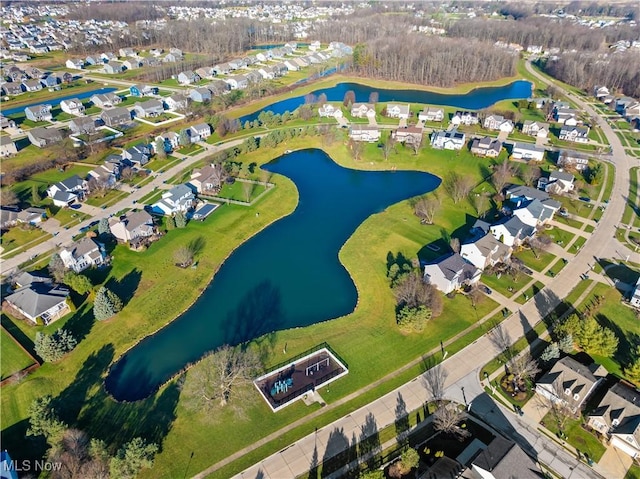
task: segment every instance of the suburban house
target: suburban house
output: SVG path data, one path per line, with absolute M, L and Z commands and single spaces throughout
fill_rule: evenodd
M 411 126 L 409 127 L 399 128 L 392 132 L 392 137 L 395 141 L 406 144 L 413 145 L 420 145 L 422 141 L 423 129 L 415 126 Z
M 196 69 L 195 72 L 201 79 L 210 78 L 214 77 L 214 73 L 212 67 L 202 67 Z
M 50 186 L 47 190 L 47 194 L 53 201 L 54 205 L 62 207 L 67 206 L 77 200 L 81 200 L 83 198 L 87 188 L 87 182 L 77 175 L 74 175 Z
M 489 137 L 485 137 L 481 139 L 475 139 L 472 141 L 470 150 L 473 155 L 484 157 L 497 157 L 500 153 L 502 149 L 502 143 L 497 139 Z
M 100 117 L 106 125 L 112 127 L 131 122 L 131 113 L 127 108 L 123 107 L 116 107 L 111 109 L 101 111 Z
M 15 207 L 8 207 L 0 206 L 0 229 L 7 230 L 14 226 L 18 223 L 18 213 L 20 212 L 19 208 Z
M 446 294 L 456 290 L 466 285 L 476 284 L 479 281 L 481 274 L 480 270 L 457 253 L 453 253 L 438 259 L 433 263 L 424 265 L 424 280 Z
M 555 115 L 556 121 L 564 125 L 569 126 L 575 126 L 579 123 L 577 117 L 579 112 L 573 109 L 567 108 L 557 109 Z
M 161 100 L 153 99 L 144 102 L 136 103 L 133 109 L 135 116 L 139 118 L 154 117 L 161 115 L 164 111 L 164 106 Z
M 536 226 L 544 223 L 550 220 L 553 216 L 561 207 L 561 203 L 555 200 L 551 199 L 548 193 L 527 186 L 515 185 L 505 189 L 506 198 L 510 200 L 513 204 L 513 214 L 518 217 L 525 223 L 532 226 Z
M 179 84 L 186 85 L 193 83 L 196 83 L 201 80 L 201 77 L 196 73 L 190 70 L 189 70 L 178 73 L 177 80 Z
M 499 241 L 510 247 L 517 246 L 529 238 L 533 237 L 535 233 L 535 227 L 524 223 L 518 216 L 514 215 L 515 216 L 505 217 L 499 221 L 491 225 L 489 230 L 492 235 Z
M 106 63 L 112 60 L 116 60 L 117 58 L 117 56 L 112 52 L 104 52 L 100 54 L 100 58 L 103 63 Z
M 375 118 L 376 114 L 375 108 L 373 104 L 367 103 L 354 103 L 351 108 L 351 116 L 358 118 Z
M 553 368 L 539 379 L 535 389 L 536 393 L 555 403 L 561 403 L 570 410 L 573 414 L 577 414 L 587 399 L 595 390 L 607 374 L 607 370 L 594 363 L 587 367 L 572 358 L 567 356 L 557 361 Z
M 224 80 L 229 86 L 231 90 L 244 89 L 248 87 L 249 83 L 248 78 L 243 75 L 234 75 L 226 78 Z
M 34 92 L 39 91 L 43 89 L 43 85 L 39 79 L 31 79 L 29 80 L 23 80 L 22 83 L 22 88 L 23 88 L 25 92 Z
M 195 190 L 199 193 L 210 191 L 216 192 L 221 187 L 221 182 L 224 177 L 221 165 L 211 164 L 199 169 L 195 169 L 191 174 L 191 178 L 188 184 L 195 188 Z
M 549 124 L 541 122 L 529 120 L 525 120 L 522 129 L 522 133 L 527 135 L 534 136 L 540 138 L 547 138 L 549 133 Z
M 456 112 L 451 119 L 451 124 L 455 126 L 461 125 L 465 125 L 467 126 L 477 124 L 479 123 L 478 115 L 474 112 L 464 111 L 456 111 Z
M 567 151 L 565 150 L 560 153 L 557 158 L 557 165 L 564 168 L 570 168 L 574 169 L 578 171 L 582 171 L 588 167 L 589 159 L 584 155 L 573 152 Z
M 466 140 L 465 134 L 457 131 L 455 128 L 447 131 L 439 131 L 432 133 L 431 140 L 431 146 L 437 149 L 460 150 L 464 147 Z
M 640 278 L 638 278 L 638 280 L 633 291 L 631 293 L 630 302 L 631 306 L 635 307 L 640 309 Z
M 121 242 L 130 242 L 140 238 L 147 238 L 155 234 L 155 228 L 152 215 L 143 210 L 135 212 L 128 212 L 127 215 L 120 218 L 111 218 L 109 221 L 109 227 L 111 232 L 116 239 Z
M 213 67 L 213 71 L 215 75 L 220 75 L 229 74 L 231 70 L 231 66 L 227 63 L 224 63 L 216 65 Z
M 444 120 L 444 110 L 441 108 L 436 108 L 428 107 L 419 113 L 418 118 L 421 121 L 427 121 L 440 122 Z
M 6 136 L 0 136 L 0 157 L 5 157 L 12 156 L 18 153 L 18 151 L 15 143 L 10 137 Z
M 134 165 L 138 165 L 143 166 L 148 162 L 151 155 L 151 150 L 147 145 L 141 144 L 137 144 L 127 149 L 122 152 L 122 157 L 125 162 Z
M 0 127 L 1 129 L 12 128 L 16 128 L 16 124 L 14 120 L 9 119 L 0 113 Z
M 404 105 L 391 103 L 388 103 L 386 107 L 386 116 L 391 118 L 408 119 L 410 115 L 410 105 L 408 104 Z
M 595 86 L 594 89 L 594 97 L 600 99 L 603 97 L 609 96 L 610 94 L 609 89 L 605 86 Z
M 72 119 L 69 123 L 69 128 L 73 134 L 92 134 L 96 132 L 96 127 L 94 119 L 90 117 L 80 117 Z
M 169 110 L 183 110 L 187 108 L 188 104 L 188 97 L 177 93 L 175 93 L 163 99 L 166 106 Z
M 99 245 L 92 238 L 84 237 L 84 238 L 61 250 L 59 255 L 65 267 L 71 269 L 77 273 L 81 272 L 87 268 L 103 264 L 104 258 Z
M 157 95 L 159 91 L 157 87 L 153 87 L 148 85 L 138 84 L 129 87 L 130 95 L 138 97 L 146 96 L 150 96 Z
M 135 59 L 128 59 L 122 62 L 124 69 L 129 70 L 140 68 L 142 64 L 141 60 Z
M 189 97 L 195 102 L 203 103 L 211 101 L 212 97 L 212 92 L 208 88 L 204 87 L 198 87 L 190 90 Z
M 88 172 L 87 177 L 88 184 L 87 185 L 89 190 L 97 186 L 105 186 L 111 188 L 115 186 L 120 174 L 120 163 L 109 162 L 96 167 Z
M 85 108 L 80 99 L 74 98 L 72 99 L 62 100 L 60 103 L 60 107 L 62 111 L 76 116 L 83 116 L 85 113 Z
M 199 141 L 203 141 L 207 138 L 212 134 L 212 130 L 210 126 L 206 123 L 201 123 L 190 126 L 187 130 L 187 132 L 192 144 Z
M 512 159 L 521 159 L 527 161 L 542 161 L 544 158 L 545 149 L 531 144 L 514 142 L 513 144 L 511 156 Z
M 137 56 L 137 54 L 133 48 L 125 47 L 127 48 L 120 48 L 118 53 L 119 57 L 133 57 Z
M 25 209 L 18 212 L 17 217 L 17 223 L 29 224 L 35 226 L 39 224 L 46 219 L 46 210 L 42 208 L 33 207 L 29 207 Z
M 11 294 L 5 297 L 6 302 L 23 316 L 37 325 L 39 319 L 46 325 L 62 317 L 71 311 L 67 301 L 69 294 L 69 290 L 62 286 L 55 285 L 50 281 L 34 281 L 20 287 Z
M 40 81 L 43 86 L 43 87 L 50 88 L 56 88 L 59 82 L 59 78 L 56 76 L 51 74 L 41 79 L 40 80 Z
M 322 117 L 343 118 L 343 113 L 340 107 L 335 107 L 332 105 L 327 103 L 318 108 L 318 112 L 319 116 Z
M 195 196 L 191 188 L 185 184 L 181 184 L 174 187 L 162 195 L 162 198 L 151 206 L 151 211 L 156 214 L 163 215 L 172 215 L 178 212 L 185 212 L 191 208 L 195 200 Z
M 501 436 L 496 436 L 493 440 L 472 459 L 470 467 L 471 475 L 467 476 L 465 472 L 464 477 L 471 477 L 481 479 L 509 479 L 517 477 L 519 479 L 540 479 L 543 475 L 537 463 L 528 455 L 514 442 Z M 451 477 L 459 477 L 459 475 L 442 475 L 437 478 Z
M 157 136 L 154 140 L 162 140 L 165 146 L 165 151 L 168 152 L 172 151 L 176 149 L 180 146 L 179 139 L 179 135 L 175 132 L 170 131 Z
M 626 106 L 623 113 L 623 116 L 629 120 L 640 117 L 640 102 L 635 102 Z
M 583 143 L 587 143 L 588 139 L 589 127 L 571 126 L 566 126 L 566 125 L 561 128 L 559 135 L 560 140 L 575 142 Z
M 53 106 L 49 104 L 42 104 L 38 105 L 26 107 L 24 111 L 26 119 L 36 122 L 47 121 L 51 121 L 53 117 L 51 111 Z
M 359 125 L 352 125 L 349 130 L 349 136 L 352 140 L 356 141 L 360 141 L 375 142 L 380 140 L 381 134 L 380 130 L 375 126 Z
M 600 403 L 588 416 L 587 425 L 605 437 L 609 439 L 611 445 L 635 459 L 640 458 L 640 394 L 634 389 L 621 383 L 617 383 L 607 391 Z
M 465 243 L 461 245 L 460 254 L 463 258 L 472 264 L 477 268 L 481 270 L 501 262 L 506 263 L 511 255 L 511 248 L 498 240 L 491 234 L 486 234 L 480 238 Z
M 84 60 L 80 59 L 68 59 L 65 63 L 66 68 L 75 69 L 84 69 Z
M 512 121 L 507 119 L 500 115 L 488 115 L 485 119 L 483 123 L 483 127 L 492 130 L 505 132 L 509 133 L 513 130 L 514 126 Z
M 623 96 L 616 99 L 615 106 L 615 111 L 623 115 L 625 110 L 629 105 L 633 104 L 636 100 L 632 98 L 627 96 Z
M 90 101 L 96 106 L 100 108 L 110 108 L 115 106 L 122 102 L 122 98 L 114 93 L 106 93 L 104 94 L 96 94 L 90 97 Z
M 540 178 L 538 181 L 538 188 L 543 190 L 549 193 L 558 194 L 558 195 L 568 193 L 574 190 L 574 186 L 575 176 L 572 174 L 559 169 L 555 171 L 551 172 L 548 178 Z
M 33 128 L 27 131 L 27 136 L 32 145 L 42 148 L 63 140 L 63 137 L 61 131 L 55 128 L 51 128 L 37 127 L 38 128 Z
M 123 63 L 119 61 L 113 60 L 103 65 L 103 68 L 104 72 L 108 74 L 115 74 L 122 73 L 125 69 L 125 67 Z
M 24 92 L 21 84 L 13 82 L 9 82 L 7 83 L 3 83 L 2 86 L 2 94 L 8 96 L 13 96 L 22 94 Z

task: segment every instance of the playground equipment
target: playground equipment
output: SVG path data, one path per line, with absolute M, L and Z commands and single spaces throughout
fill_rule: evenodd
M 328 367 L 330 364 L 329 360 L 330 361 L 329 357 L 322 359 L 311 365 L 306 368 L 306 376 L 309 376 L 314 374 L 314 373 L 319 371 L 325 367 Z
M 289 388 L 293 386 L 293 382 L 292 378 L 289 378 L 285 380 L 280 380 L 276 381 L 271 389 L 271 395 L 274 396 L 281 393 L 285 393 L 287 392 Z

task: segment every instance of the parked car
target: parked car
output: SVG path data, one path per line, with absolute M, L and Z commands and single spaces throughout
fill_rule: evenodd
M 492 294 L 492 290 L 488 287 L 485 285 L 480 285 L 479 288 L 481 291 L 488 295 Z

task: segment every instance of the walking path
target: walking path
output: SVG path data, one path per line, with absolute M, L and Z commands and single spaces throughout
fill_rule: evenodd
M 584 272 L 586 265 L 601 257 L 609 257 L 620 245 L 615 239 L 615 227 L 622 216 L 629 187 L 629 171 L 631 164 L 620 141 L 606 121 L 602 120 L 585 102 L 569 93 L 564 92 L 589 115 L 596 117 L 612 148 L 611 160 L 616 166 L 612 195 L 609 204 L 591 237 L 569 263 L 551 280 L 543 290 L 502 323 L 502 329 L 512 344 L 530 330 L 560 303 L 578 283 L 580 274 Z M 500 352 L 488 333 L 441 364 L 445 374 L 445 397 L 466 404 L 468 400 L 475 411 L 491 424 L 501 424 L 500 417 L 507 419 L 510 426 L 505 426 L 505 432 L 527 450 L 534 450 L 540 462 L 545 463 L 564 478 L 592 478 L 607 477 L 588 467 L 549 438 L 537 432 L 537 423 L 530 424 L 534 419 L 517 417 L 504 411 L 501 406 L 489 401 L 478 378 L 480 366 L 478 359 L 495 357 Z M 367 416 L 371 413 L 379 430 L 395 422 L 395 407 L 401 399 L 409 410 L 416 409 L 431 397 L 422 374 L 404 385 L 354 412 L 311 434 L 239 474 L 238 478 L 270 478 L 295 477 L 308 471 L 314 451 L 323 451 L 323 457 L 330 457 L 344 450 L 329 443 L 330 436 L 359 437 Z M 233 460 L 230 458 L 212 466 L 195 477 L 202 478 Z M 236 453 L 234 459 L 254 449 L 254 445 Z M 543 82 L 548 82 L 527 64 L 527 68 Z M 271 435 L 276 437 L 291 429 L 291 425 Z

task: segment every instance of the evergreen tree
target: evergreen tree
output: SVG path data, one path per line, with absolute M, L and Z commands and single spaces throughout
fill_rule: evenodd
M 638 386 L 640 386 L 640 354 L 635 357 L 635 358 L 624 370 L 625 375 L 627 376 L 629 380 Z M 639 348 L 638 348 L 640 353 L 640 346 Z
M 66 269 L 62 260 L 57 252 L 56 254 L 53 254 L 48 265 L 49 272 L 56 282 L 62 282 L 65 274 Z
M 110 467 L 110 475 L 112 479 L 134 479 L 143 468 L 151 468 L 153 465 L 153 460 L 154 456 L 158 450 L 158 446 L 154 443 L 148 444 L 140 437 L 136 437 L 128 443 L 123 446 L 111 460 Z
M 46 362 L 54 362 L 59 360 L 68 352 L 74 349 L 77 343 L 77 342 L 69 332 L 63 329 L 59 329 L 58 331 L 51 335 L 37 331 L 34 343 L 34 348 L 37 354 Z
M 566 334 L 559 339 L 558 344 L 560 350 L 565 353 L 569 353 L 573 351 L 574 345 L 573 335 L 571 334 Z
M 95 298 L 93 310 L 95 319 L 100 320 L 104 320 L 113 316 L 122 309 L 122 302 L 118 296 L 107 288 L 103 286 L 98 291 Z
M 84 295 L 92 290 L 93 286 L 89 278 L 84 275 L 76 273 L 72 271 L 68 271 L 64 276 L 63 281 L 64 283 L 80 295 Z
M 615 334 L 611 329 L 601 326 L 595 318 L 592 316 L 584 319 L 581 323 L 580 327 L 576 335 L 577 342 L 587 353 L 607 357 L 613 356 L 618 347 L 618 339 Z
M 179 211 L 175 214 L 174 221 L 175 219 L 175 224 L 177 228 L 182 228 L 186 227 L 187 223 L 187 219 L 185 214 L 183 212 Z
M 541 355 L 540 359 L 546 362 L 556 359 L 560 357 L 560 349 L 558 343 L 554 342 L 547 346 Z
M 187 146 L 191 143 L 190 138 L 188 134 L 186 129 L 182 129 L 179 134 L 179 144 L 182 146 Z
M 166 159 L 167 155 L 165 148 L 165 144 L 163 138 L 159 137 L 155 140 L 154 148 L 156 155 L 156 157 L 161 160 Z
M 35 399 L 28 408 L 29 422 L 29 427 L 27 431 L 27 436 L 44 436 L 48 444 L 52 446 L 59 443 L 65 430 L 67 429 L 67 425 L 58 418 L 57 414 L 52 405 L 52 397 L 49 395 Z
M 31 193 L 31 197 L 32 205 L 37 205 L 41 202 L 41 198 L 37 184 L 33 184 L 32 187 Z
M 176 228 L 176 222 L 173 216 L 166 216 L 165 219 L 165 224 L 167 231 L 172 230 Z
M 414 307 L 405 306 L 397 313 L 397 322 L 400 329 L 406 332 L 419 332 L 423 331 L 426 324 L 432 317 L 432 311 L 421 304 L 420 306 Z
M 98 233 L 101 235 L 109 234 L 110 233 L 109 222 L 107 218 L 101 218 L 98 224 Z

